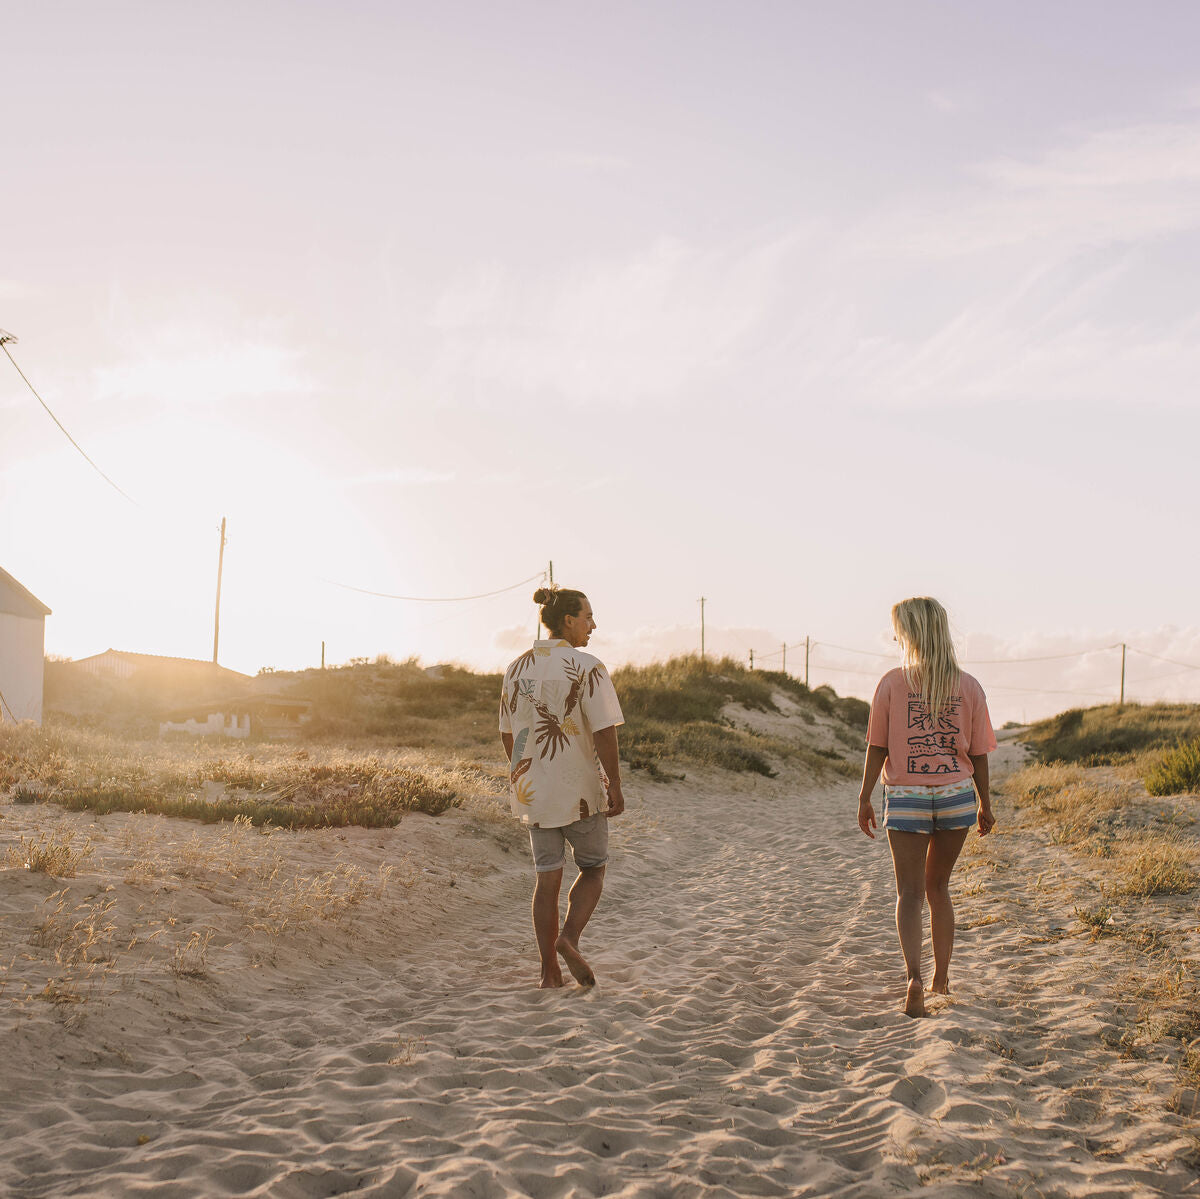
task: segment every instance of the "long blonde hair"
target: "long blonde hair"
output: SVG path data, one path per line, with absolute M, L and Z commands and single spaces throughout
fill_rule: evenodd
M 962 672 L 956 657 L 946 610 L 936 599 L 929 597 L 912 597 L 895 604 L 891 612 L 892 624 L 902 651 L 902 669 L 910 691 L 917 692 L 928 710 L 931 720 L 935 721 L 952 695 L 960 686 Z

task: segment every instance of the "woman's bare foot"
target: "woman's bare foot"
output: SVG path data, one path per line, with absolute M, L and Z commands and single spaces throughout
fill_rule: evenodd
M 586 987 L 590 987 L 596 984 L 595 976 L 587 962 L 580 953 L 576 945 L 564 935 L 559 935 L 556 944 L 556 950 L 566 964 L 570 972 L 579 984 Z
M 949 995 L 948 977 L 940 977 L 935 974 L 930 987 L 931 992 L 942 995 Z
M 923 986 L 921 980 L 915 979 L 908 982 L 904 1010 L 905 1014 L 911 1017 L 923 1017 L 927 1015 L 924 1003 Z
M 566 984 L 556 962 L 552 968 L 543 970 L 539 985 L 539 989 L 550 989 L 563 987 Z

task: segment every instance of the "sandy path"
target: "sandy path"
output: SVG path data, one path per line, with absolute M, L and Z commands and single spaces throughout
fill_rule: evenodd
M 326 971 L 180 981 L 167 1033 L 123 1028 L 122 1049 L 97 1048 L 94 1063 L 23 1079 L 0 1100 L 5 1149 L 0 1181 L 18 1195 L 317 1195 L 588 1196 L 1119 1196 L 1200 1194 L 1188 1140 L 1161 1107 L 1166 1076 L 1104 1044 L 1105 1002 L 1095 983 L 1105 970 L 1082 939 L 1041 941 L 1022 922 L 985 923 L 994 894 L 963 898 L 954 978 L 958 995 L 925 1022 L 900 1015 L 902 973 L 891 921 L 892 881 L 885 845 L 866 842 L 853 826 L 853 785 L 798 795 L 794 783 L 723 777 L 656 790 L 623 824 L 606 897 L 584 944 L 602 983 L 593 991 L 535 992 L 526 875 L 520 855 L 450 904 L 439 931 L 390 953 L 382 941 Z

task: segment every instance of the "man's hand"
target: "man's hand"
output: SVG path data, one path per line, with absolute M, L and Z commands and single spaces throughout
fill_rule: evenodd
M 606 817 L 611 818 L 619 815 L 623 813 L 625 809 L 625 803 L 622 791 L 619 785 L 610 785 L 608 792 L 608 806 L 604 813 Z
M 869 799 L 860 799 L 858 810 L 858 824 L 861 831 L 871 839 L 875 839 L 875 833 L 871 830 L 877 827 L 873 806 Z
M 979 809 L 977 821 L 979 834 L 981 836 L 986 836 L 992 829 L 996 822 L 990 804 L 981 803 Z

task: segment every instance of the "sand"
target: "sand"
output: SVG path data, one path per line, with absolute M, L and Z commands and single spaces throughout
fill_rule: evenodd
M 960 927 L 950 1001 L 932 998 L 930 1019 L 902 1015 L 903 973 L 892 922 L 893 886 L 885 842 L 865 840 L 854 826 L 856 784 L 783 773 L 773 780 L 691 770 L 682 784 L 628 783 L 632 810 L 616 824 L 607 892 L 582 944 L 600 979 L 597 988 L 539 992 L 528 912 L 530 873 L 518 830 L 482 809 L 406 819 L 397 829 L 243 836 L 144 816 L 73 817 L 45 804 L 0 806 L 0 847 L 57 822 L 93 835 L 97 850 L 67 883 L 19 869 L 0 870 L 3 963 L 0 1191 L 17 1196 L 77 1195 L 466 1196 L 1132 1196 L 1200 1194 L 1195 1123 L 1170 1110 L 1175 1066 L 1122 1048 L 1122 944 L 1091 941 L 1060 900 L 1042 899 L 1056 850 L 1030 834 L 1001 834 L 958 875 Z M 108 961 L 55 963 L 78 951 L 45 921 L 67 887 L 65 913 L 113 901 L 99 923 L 115 930 L 94 950 Z M 147 877 L 154 857 L 188 869 Z

